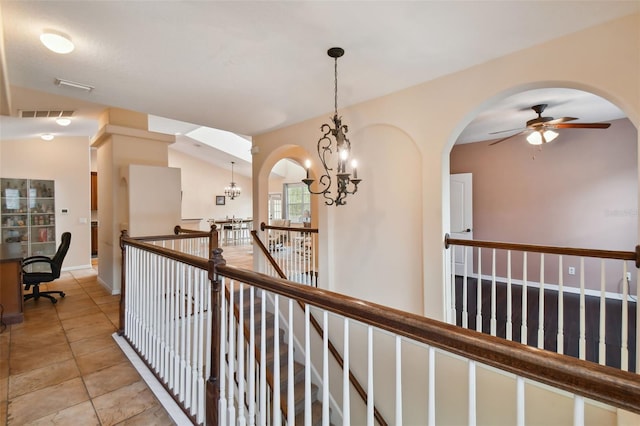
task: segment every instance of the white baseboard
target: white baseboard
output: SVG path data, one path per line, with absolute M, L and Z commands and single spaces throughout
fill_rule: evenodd
M 605 298 L 615 300 L 623 300 L 623 294 L 612 292 L 605 292 Z M 565 285 L 563 288 L 563 293 L 580 294 L 580 288 Z M 585 295 L 598 298 L 601 296 L 601 292 L 597 290 L 585 289 Z M 544 289 L 559 292 L 559 286 L 556 284 L 548 283 L 544 283 Z M 540 283 L 535 281 L 527 281 L 527 287 L 540 288 Z M 516 279 L 511 279 L 512 285 L 516 285 L 521 287 L 524 285 L 524 281 Z M 507 283 L 507 278 L 505 277 L 496 276 L 496 282 Z M 482 280 L 489 281 L 493 280 L 493 276 L 481 274 Z M 627 298 L 628 302 L 636 302 L 636 296 L 629 294 Z M 468 276 L 477 280 L 477 274 L 473 274 Z
M 112 336 L 134 367 L 138 372 L 172 419 L 179 426 L 190 426 L 193 424 L 167 391 L 151 372 L 137 354 L 130 346 L 127 341 L 115 332 Z

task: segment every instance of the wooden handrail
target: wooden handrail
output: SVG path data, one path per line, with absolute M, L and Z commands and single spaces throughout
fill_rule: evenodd
M 324 309 L 343 316 L 487 365 L 542 383 L 623 409 L 640 414 L 640 380 L 637 374 L 566 356 L 462 328 L 432 319 L 321 289 L 294 284 L 285 280 L 227 265 L 217 266 L 215 273 L 290 298 Z
M 271 230 L 277 230 L 288 231 L 301 232 L 318 233 L 318 229 L 317 228 L 295 227 L 284 227 L 267 225 L 265 222 L 261 222 L 260 226 L 260 230 L 263 231 L 270 229 Z
M 271 255 L 258 236 L 256 231 L 252 229 L 251 234 L 254 240 L 267 259 L 278 274 L 280 278 L 287 279 L 285 274 Z M 366 392 L 350 369 L 349 371 L 349 379 L 354 388 L 363 401 L 367 402 L 367 396 Z M 328 338 L 328 349 L 342 370 L 344 368 L 344 361 L 341 355 L 333 343 Z M 310 312 L 310 321 L 312 325 L 321 338 L 324 338 L 324 333 L 323 329 L 314 316 Z M 388 424 L 383 417 L 375 405 L 374 406 L 374 416 L 378 424 L 385 426 Z M 306 305 L 302 301 L 297 300 L 299 306 L 304 310 Z M 264 230 L 263 223 L 261 225 L 261 229 Z
M 636 246 L 635 251 L 618 251 L 591 249 L 549 246 L 500 242 L 476 240 L 453 239 L 446 233 L 444 241 L 446 250 L 451 245 L 476 247 L 518 251 L 529 252 L 585 257 L 627 260 L 634 261 L 637 268 L 640 268 L 640 245 Z
M 121 248 L 125 245 L 139 248 L 159 255 L 171 259 L 199 268 L 206 270 L 209 270 L 209 260 L 204 258 L 184 253 L 177 252 L 173 250 L 147 243 L 146 241 L 162 239 L 161 237 L 157 237 L 153 238 L 149 237 L 129 237 L 123 234 L 121 237 Z

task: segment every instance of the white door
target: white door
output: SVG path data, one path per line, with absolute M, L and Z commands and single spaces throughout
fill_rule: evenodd
M 472 173 L 450 174 L 450 238 L 457 239 L 464 239 L 469 240 L 473 239 L 473 222 L 472 199 Z M 455 246 L 453 255 L 455 256 L 455 271 L 456 275 L 462 275 L 464 271 L 465 255 L 464 247 Z M 471 275 L 473 271 L 473 250 L 467 247 L 466 265 L 467 263 L 467 274 Z

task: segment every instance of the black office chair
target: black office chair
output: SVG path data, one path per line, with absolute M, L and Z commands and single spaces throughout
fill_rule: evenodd
M 57 303 L 57 299 L 50 294 L 59 294 L 62 298 L 66 294 L 61 291 L 46 291 L 40 292 L 39 287 L 40 283 L 52 282 L 60 277 L 62 264 L 70 246 L 71 236 L 71 232 L 63 232 L 61 239 L 61 243 L 55 255 L 51 258 L 42 255 L 28 257 L 22 260 L 23 276 L 23 283 L 25 286 L 25 290 L 29 290 L 33 285 L 33 290 L 31 294 L 24 295 L 24 300 L 32 299 L 37 300 L 41 297 L 49 298 L 53 303 Z M 25 267 L 36 264 L 44 264 L 48 265 L 48 270 L 43 271 L 29 272 L 25 271 Z

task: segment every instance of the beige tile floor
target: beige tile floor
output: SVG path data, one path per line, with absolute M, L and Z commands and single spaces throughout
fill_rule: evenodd
M 110 296 L 97 281 L 96 269 L 64 272 L 59 280 L 48 285 L 49 289 L 62 289 L 67 295 L 54 305 L 47 299 L 25 302 L 25 322 L 8 326 L 0 336 L 0 425 L 170 425 L 175 424 L 112 338 L 118 322 L 119 296 Z

